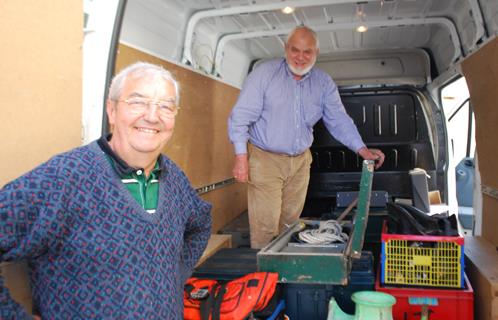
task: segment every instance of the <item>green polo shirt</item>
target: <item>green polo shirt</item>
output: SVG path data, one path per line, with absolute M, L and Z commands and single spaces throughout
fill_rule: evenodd
M 98 140 L 99 145 L 105 154 L 107 158 L 116 172 L 120 177 L 122 181 L 135 200 L 150 214 L 154 214 L 157 208 L 159 187 L 159 178 L 161 173 L 160 160 L 156 161 L 155 166 L 148 177 L 145 176 L 145 172 L 143 168 L 135 168 L 131 167 L 115 153 L 110 147 L 107 140 L 111 138 L 110 134 L 108 137 L 103 137 Z
M 143 169 L 137 169 L 127 175 L 121 176 L 121 180 L 137 202 L 149 213 L 153 214 L 156 210 L 158 201 L 158 195 L 159 185 L 158 178 L 160 171 L 159 164 L 157 161 L 149 176 L 150 177 L 145 177 L 145 173 Z

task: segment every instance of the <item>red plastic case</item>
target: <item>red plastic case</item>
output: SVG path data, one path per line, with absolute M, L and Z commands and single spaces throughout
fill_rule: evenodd
M 382 286 L 380 283 L 380 278 L 378 274 L 375 286 L 376 291 L 384 292 L 393 295 L 396 299 L 396 303 L 393 307 L 393 320 L 420 320 L 423 306 L 421 304 L 423 301 L 438 305 L 428 305 L 430 320 L 473 320 L 473 309 L 474 293 L 471 284 L 465 275 L 465 288 L 461 289 L 445 289 L 404 287 Z

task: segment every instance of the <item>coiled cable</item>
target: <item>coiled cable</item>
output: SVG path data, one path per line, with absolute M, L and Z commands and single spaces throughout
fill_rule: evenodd
M 307 229 L 303 231 L 299 232 L 298 236 L 300 240 L 306 243 L 318 245 L 325 245 L 335 243 L 337 242 L 342 243 L 346 243 L 349 238 L 347 234 L 342 231 L 342 227 L 338 221 L 334 220 L 328 220 L 326 221 L 321 221 L 317 229 Z

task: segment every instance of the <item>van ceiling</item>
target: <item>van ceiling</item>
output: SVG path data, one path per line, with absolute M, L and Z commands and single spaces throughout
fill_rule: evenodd
M 432 60 L 432 75 L 437 76 L 474 51 L 483 43 L 498 33 L 498 1 L 480 0 L 364 0 L 360 2 L 348 0 L 133 0 L 128 0 L 121 36 L 121 41 L 143 49 L 170 60 L 189 64 L 208 73 L 239 83 L 245 75 L 234 76 L 232 72 L 234 65 L 247 71 L 252 61 L 283 56 L 286 34 L 297 25 L 311 26 L 318 34 L 321 54 L 327 56 L 349 52 L 405 49 L 424 50 Z M 280 10 L 287 6 L 294 8 L 294 12 L 286 14 Z M 361 33 L 356 30 L 361 23 L 369 29 Z

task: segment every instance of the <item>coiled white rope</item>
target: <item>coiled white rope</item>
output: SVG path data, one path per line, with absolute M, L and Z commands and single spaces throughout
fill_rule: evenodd
M 309 229 L 299 232 L 299 239 L 305 243 L 321 245 L 331 244 L 337 242 L 342 243 L 346 243 L 349 237 L 346 233 L 342 232 L 342 228 L 339 222 L 335 220 L 329 220 L 325 221 L 321 221 L 318 229 Z

